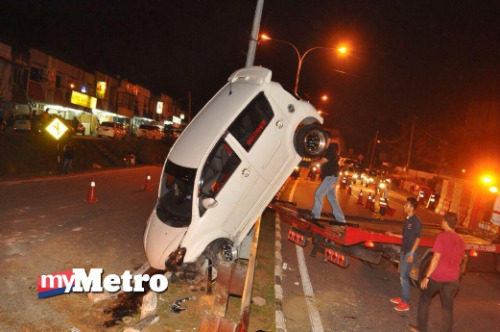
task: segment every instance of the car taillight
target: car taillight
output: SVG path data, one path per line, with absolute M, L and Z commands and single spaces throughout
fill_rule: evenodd
M 343 267 L 347 267 L 350 263 L 348 258 L 347 256 L 336 251 L 330 248 L 326 248 L 325 251 L 325 258 L 330 261 L 338 265 Z
M 291 228 L 288 235 L 288 240 L 289 240 L 303 247 L 307 244 L 307 236 L 306 236 L 296 229 L 295 228 Z

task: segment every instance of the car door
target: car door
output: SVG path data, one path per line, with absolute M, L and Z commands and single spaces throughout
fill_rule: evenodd
M 224 141 L 228 148 L 237 156 L 240 161 L 224 188 L 220 190 L 220 195 L 217 201 L 224 204 L 223 199 L 227 200 L 228 204 L 225 208 L 226 215 L 222 228 L 228 233 L 236 237 L 240 234 L 238 233 L 257 217 L 256 213 L 262 208 L 258 203 L 262 200 L 262 196 L 269 184 L 261 175 L 259 170 L 256 166 L 249 153 L 261 140 L 263 134 L 270 123 L 274 115 L 272 108 L 267 99 L 263 93 L 259 93 L 242 111 L 229 127 Z

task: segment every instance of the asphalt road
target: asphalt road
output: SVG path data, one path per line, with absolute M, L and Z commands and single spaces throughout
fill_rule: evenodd
M 397 268 L 394 264 L 384 259 L 377 265 L 367 265 L 356 259 L 352 259 L 350 266 L 343 268 L 328 262 L 323 262 L 320 253 L 315 259 L 308 254 L 312 248 L 310 244 L 303 249 L 286 240 L 290 225 L 281 223 L 282 239 L 283 277 L 282 281 L 285 327 L 288 332 L 315 331 L 406 331 L 407 323 L 415 323 L 419 290 L 412 286 L 410 303 L 412 307 L 411 311 L 401 313 L 394 310 L 389 298 L 398 296 L 400 289 Z M 455 320 L 454 331 L 500 331 L 500 278 L 498 274 L 478 273 L 467 273 L 462 279 L 460 289 L 455 302 Z M 279 199 L 297 202 L 299 208 L 312 208 L 314 190 L 319 182 L 299 180 L 290 182 L 280 195 Z M 357 216 L 372 216 L 371 212 L 356 204 L 357 196 L 362 187 L 354 186 L 352 195 L 347 195 L 345 190 L 338 190 L 339 201 L 345 214 Z M 392 219 L 403 220 L 402 206 L 407 196 L 404 192 L 391 191 L 389 196 L 392 207 L 398 209 Z M 440 319 L 440 301 L 438 296 L 433 300 L 429 327 L 431 331 L 438 331 Z M 417 212 L 426 223 L 439 223 L 440 217 L 425 209 L 419 208 Z M 329 205 L 325 200 L 323 212 L 331 212 Z
M 135 270 L 146 261 L 141 240 L 145 223 L 155 203 L 161 167 L 139 167 L 18 181 L 0 182 L 0 294 L 0 331 L 102 331 L 104 315 L 82 294 L 72 294 L 44 299 L 37 299 L 37 280 L 39 276 L 75 268 L 103 268 L 105 274 L 115 273 L 120 274 L 125 270 Z M 407 323 L 414 320 L 416 309 L 406 313 L 396 313 L 387 299 L 399 293 L 399 282 L 396 267 L 385 260 L 378 266 L 368 266 L 353 258 L 349 267 L 345 269 L 309 256 L 310 245 L 301 254 L 295 245 L 285 240 L 289 225 L 282 224 L 282 255 L 286 268 L 283 272 L 284 312 L 287 331 L 404 331 Z M 456 331 L 487 331 L 500 330 L 500 281 L 497 274 L 468 274 L 463 278 L 460 291 L 456 301 Z M 299 207 L 311 208 L 313 191 L 319 182 L 313 182 L 291 181 L 281 197 L 299 202 Z M 354 203 L 360 188 L 356 187 L 350 197 L 341 190 L 340 201 L 346 214 L 371 216 L 371 212 Z M 439 299 L 435 299 L 432 307 L 431 328 L 437 330 L 439 318 Z M 95 178 L 97 203 L 86 203 L 91 179 Z M 395 191 L 390 197 L 393 208 L 403 204 L 406 195 Z M 419 213 L 426 223 L 441 219 L 423 208 Z M 300 266 L 308 272 L 310 282 L 306 288 L 309 295 L 305 297 L 304 284 L 308 282 L 300 272 Z M 151 175 L 152 191 L 144 191 L 144 185 L 148 171 Z M 413 288 L 411 303 L 416 308 L 418 289 Z M 403 220 L 402 211 L 398 210 L 393 218 Z M 298 257 L 304 255 L 304 263 L 300 265 Z M 326 203 L 324 211 L 330 211 Z
M 77 326 L 83 331 L 99 331 L 104 329 L 99 311 L 95 310 L 85 294 L 72 294 L 42 299 L 37 299 L 37 281 L 39 276 L 77 268 L 104 268 L 104 274 L 115 273 L 121 275 L 125 269 L 134 271 L 146 261 L 142 243 L 142 237 L 146 221 L 155 204 L 161 167 L 139 167 L 100 172 L 33 179 L 29 180 L 0 182 L 0 272 L 0 331 L 67 331 Z M 95 178 L 97 203 L 86 203 L 92 178 Z M 151 175 L 152 191 L 143 191 L 148 171 Z

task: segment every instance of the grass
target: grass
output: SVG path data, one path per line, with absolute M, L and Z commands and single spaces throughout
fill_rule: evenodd
M 205 293 L 204 285 L 191 286 L 184 282 L 175 282 L 171 277 L 168 290 L 159 296 L 157 311 L 161 321 L 147 328 L 147 332 L 166 331 L 191 331 L 200 329 L 203 317 L 211 310 L 212 296 Z M 249 331 L 262 331 L 271 332 L 276 331 L 275 322 L 274 268 L 275 257 L 274 253 L 275 233 L 274 218 L 272 213 L 265 212 L 261 221 L 255 273 L 252 294 L 252 298 L 259 297 L 265 299 L 265 304 L 261 306 L 254 303 L 251 304 L 250 312 Z M 239 320 L 241 297 L 230 296 L 225 318 L 235 323 Z M 174 313 L 169 310 L 175 301 L 186 297 L 192 298 L 180 304 L 185 310 L 179 313 Z M 246 264 L 246 261 L 241 261 L 241 264 Z
M 59 142 L 47 135 L 35 135 L 27 133 L 0 133 L 0 177 L 15 177 L 38 176 L 58 174 L 60 169 L 58 157 L 62 159 L 62 150 L 68 139 L 63 137 Z M 161 163 L 171 147 L 161 141 L 155 141 L 130 138 L 121 140 L 107 139 L 96 140 L 84 138 L 78 136 L 71 139 L 75 149 L 75 153 L 72 165 L 72 171 L 80 171 L 91 170 L 96 164 L 103 168 L 124 166 L 116 161 L 121 161 L 123 156 L 128 153 L 135 153 L 137 164 L 148 164 Z M 106 157 L 97 147 L 97 142 L 110 152 L 115 162 Z

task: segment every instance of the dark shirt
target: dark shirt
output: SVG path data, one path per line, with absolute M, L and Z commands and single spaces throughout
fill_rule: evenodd
M 74 150 L 73 146 L 69 145 L 64 148 L 64 152 L 63 155 L 64 159 L 72 159 L 74 154 Z
M 416 239 L 421 237 L 422 224 L 418 216 L 414 214 L 410 217 L 406 219 L 403 227 L 402 236 L 402 243 L 401 250 L 405 253 L 410 252 Z
M 333 144 L 330 144 L 326 151 L 325 150 L 325 154 L 323 157 L 327 159 L 327 162 L 321 165 L 321 177 L 323 178 L 327 176 L 333 176 L 338 177 L 339 171 L 339 167 L 336 148 Z

